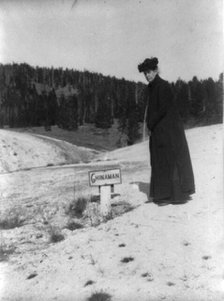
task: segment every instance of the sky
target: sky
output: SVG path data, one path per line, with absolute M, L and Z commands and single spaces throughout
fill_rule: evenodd
M 136 81 L 144 81 L 144 76 L 138 72 L 137 67 L 145 58 L 155 56 L 159 59 L 160 76 L 169 81 L 175 81 L 179 78 L 188 81 L 195 75 L 200 79 L 213 78 L 217 80 L 223 69 L 223 30 L 224 26 L 223 15 L 223 0 L 44 0 L 0 0 L 0 63 L 21 63 L 25 62 L 33 66 L 60 67 L 78 70 L 86 70 Z

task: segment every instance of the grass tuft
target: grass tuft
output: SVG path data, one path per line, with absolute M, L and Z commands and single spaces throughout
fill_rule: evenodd
M 9 257 L 9 255 L 13 254 L 15 250 L 15 247 L 5 246 L 7 245 L 1 244 L 0 247 L 0 262 L 8 261 Z
M 91 280 L 88 280 L 85 284 L 84 286 L 86 287 L 86 286 L 94 284 L 95 282 Z
M 111 301 L 111 297 L 112 299 L 111 295 L 108 294 L 104 292 L 95 292 L 97 293 L 93 293 L 88 299 L 88 301 Z
M 50 239 L 49 239 L 51 243 L 56 243 L 61 241 L 64 240 L 65 237 L 64 236 L 61 232 L 60 229 L 59 229 L 55 227 L 49 226 L 49 233 Z
M 83 228 L 84 226 L 81 224 L 73 221 L 69 221 L 65 228 L 71 230 L 72 231 Z
M 133 257 L 125 257 L 122 259 L 121 260 L 122 263 L 127 263 L 135 260 L 134 259 Z
M 18 210 L 14 208 L 4 214 L 4 216 L 0 218 L 0 229 L 6 230 L 7 229 L 14 229 L 14 228 L 23 226 L 24 220 L 22 213 Z
M 83 216 L 83 212 L 84 212 L 87 206 L 88 201 L 87 198 L 83 197 L 79 197 L 78 199 L 73 201 L 70 203 L 66 212 L 69 216 L 74 217 L 81 218 Z
M 34 278 L 38 275 L 37 273 L 34 273 L 30 274 L 27 278 L 27 280 Z
M 145 274 L 144 272 L 141 276 L 144 278 L 147 278 L 147 281 L 153 281 L 154 279 L 152 274 L 147 272 Z

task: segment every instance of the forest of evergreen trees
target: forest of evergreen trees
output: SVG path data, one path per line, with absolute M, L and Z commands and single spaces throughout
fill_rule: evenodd
M 33 67 L 27 64 L 0 64 L 0 127 L 8 126 L 11 127 L 25 127 L 44 126 L 46 130 L 51 130 L 51 125 L 56 125 L 61 128 L 69 130 L 74 130 L 86 123 L 95 123 L 96 127 L 107 128 L 111 127 L 115 119 L 118 120 L 119 128 L 120 132 L 127 136 L 127 145 L 133 144 L 139 136 L 139 127 L 144 117 L 145 105 L 147 100 L 146 85 L 138 81 L 138 83 L 86 71 L 81 72 L 71 69 Z M 186 127 L 218 123 L 222 123 L 223 81 L 223 74 L 220 74 L 219 80 L 215 81 L 211 78 L 200 80 L 195 76 L 191 81 L 187 82 L 179 79 L 174 83 L 169 83 L 172 87 L 179 110 Z

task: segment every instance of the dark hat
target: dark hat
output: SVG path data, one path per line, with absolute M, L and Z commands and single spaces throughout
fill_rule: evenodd
M 153 58 L 146 58 L 143 63 L 139 64 L 138 67 L 139 72 L 144 72 L 148 70 L 155 70 L 157 67 L 158 63 L 158 59 L 155 57 L 151 57 Z

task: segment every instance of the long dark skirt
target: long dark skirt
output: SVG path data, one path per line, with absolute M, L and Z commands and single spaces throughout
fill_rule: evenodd
M 178 126 L 174 129 L 160 128 L 151 135 L 150 140 L 151 181 L 150 186 L 150 197 L 156 201 L 164 200 L 168 199 L 173 202 L 180 202 L 189 197 L 189 195 L 195 193 L 194 176 L 188 147 L 183 127 Z

